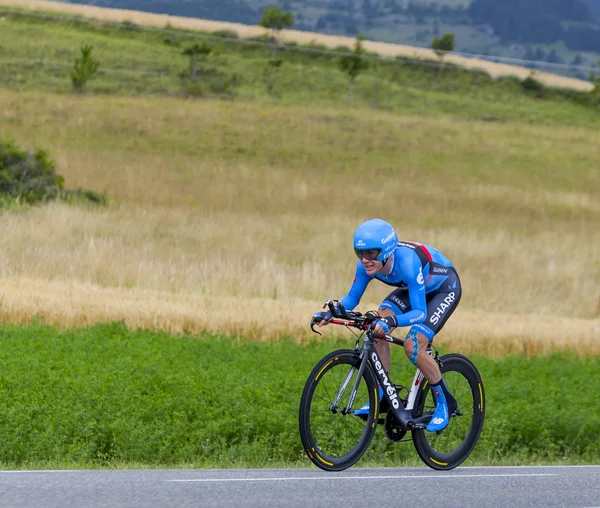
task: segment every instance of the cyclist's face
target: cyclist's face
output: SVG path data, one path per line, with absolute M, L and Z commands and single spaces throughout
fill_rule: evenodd
M 355 253 L 360 260 L 368 275 L 373 275 L 383 268 L 383 263 L 375 260 L 379 255 L 381 251 L 380 249 L 376 249 L 362 250 L 355 249 Z
M 373 275 L 380 271 L 383 267 L 383 263 L 378 261 L 370 260 L 368 260 L 362 257 L 361 262 L 366 271 L 368 275 Z

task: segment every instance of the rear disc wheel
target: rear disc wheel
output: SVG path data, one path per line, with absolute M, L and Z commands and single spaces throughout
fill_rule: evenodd
M 457 402 L 457 410 L 453 414 L 447 427 L 438 432 L 429 432 L 425 429 L 412 430 L 412 437 L 415 448 L 420 458 L 430 467 L 437 470 L 449 470 L 458 466 L 470 455 L 478 440 L 483 426 L 485 413 L 485 395 L 481 377 L 474 364 L 466 357 L 456 354 L 450 354 L 441 358 L 441 370 L 447 385 Z M 415 402 L 414 417 L 416 418 L 435 411 L 435 403 L 428 383 L 424 382 L 421 386 Z

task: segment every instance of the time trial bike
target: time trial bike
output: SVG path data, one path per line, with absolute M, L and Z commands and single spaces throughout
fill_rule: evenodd
M 447 386 L 457 402 L 457 408 L 452 413 L 447 427 L 437 433 L 425 430 L 435 410 L 435 404 L 428 381 L 417 368 L 410 387 L 395 385 L 385 371 L 375 349 L 375 340 L 385 340 L 396 345 L 403 345 L 405 341 L 388 335 L 380 336 L 373 333 L 374 323 L 380 318 L 374 310 L 365 314 L 346 311 L 339 302 L 325 302 L 334 318 L 329 323 L 346 327 L 357 337 L 354 349 L 341 349 L 326 355 L 314 368 L 307 379 L 301 398 L 299 413 L 299 430 L 304 449 L 312 462 L 321 469 L 328 471 L 341 471 L 355 464 L 368 449 L 378 424 L 383 425 L 386 437 L 393 442 L 401 442 L 409 431 L 418 455 L 429 467 L 438 470 L 450 470 L 461 464 L 472 452 L 479 438 L 483 426 L 485 413 L 485 394 L 482 379 L 475 365 L 462 354 L 449 354 L 439 357 L 437 350 L 429 343 L 427 350 L 439 365 Z M 310 325 L 313 332 L 318 333 L 314 328 L 321 318 L 313 317 Z M 369 404 L 368 414 L 355 411 L 363 406 Z M 379 386 L 383 391 L 383 398 L 379 398 Z

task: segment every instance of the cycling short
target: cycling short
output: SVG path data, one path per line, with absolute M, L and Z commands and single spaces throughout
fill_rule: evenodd
M 460 280 L 456 271 L 451 267 L 449 276 L 438 289 L 426 295 L 427 311 L 427 319 L 422 323 L 417 328 L 426 327 L 433 333 L 425 333 L 430 339 L 441 330 L 446 322 L 457 306 L 460 300 L 462 292 Z M 410 302 L 409 293 L 407 288 L 399 288 L 388 295 L 379 307 L 384 308 L 388 308 L 392 310 L 397 314 L 403 314 L 412 310 Z

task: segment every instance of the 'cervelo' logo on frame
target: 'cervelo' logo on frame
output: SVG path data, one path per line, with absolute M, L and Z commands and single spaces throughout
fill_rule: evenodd
M 398 398 L 397 392 L 394 386 L 390 383 L 381 363 L 380 362 L 376 353 L 377 352 L 373 352 L 371 357 L 377 371 L 381 375 L 383 379 L 383 384 L 386 391 L 390 399 L 392 406 L 396 409 L 398 409 L 400 405 Z

